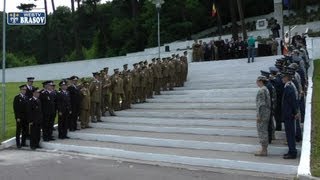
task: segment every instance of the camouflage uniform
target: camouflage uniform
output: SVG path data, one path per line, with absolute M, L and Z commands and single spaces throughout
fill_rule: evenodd
M 257 122 L 257 126 L 258 134 L 259 139 L 262 146 L 267 146 L 268 144 L 268 128 L 270 117 L 270 115 L 271 101 L 269 92 L 265 85 L 264 86 L 260 88 L 257 94 L 256 100 L 257 114 L 257 118 L 261 119 L 260 120 L 260 122 Z

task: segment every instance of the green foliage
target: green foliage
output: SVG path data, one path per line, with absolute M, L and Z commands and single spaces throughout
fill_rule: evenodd
M 68 7 L 57 7 L 54 13 L 49 14 L 47 18 L 47 24 L 44 26 L 7 26 L 7 50 L 12 54 L 10 67 L 34 64 L 34 57 L 37 64 L 43 64 L 59 62 L 80 60 L 90 58 L 99 58 L 117 56 L 136 51 L 141 51 L 148 47 L 157 46 L 157 11 L 154 4 L 147 0 L 118 0 L 108 1 L 102 4 L 97 0 L 81 0 L 80 6 L 74 12 Z M 190 39 L 192 35 L 201 31 L 218 25 L 217 17 L 211 17 L 212 1 L 204 0 L 166 0 L 160 11 L 161 29 L 161 44 L 167 43 L 178 40 Z M 307 14 L 301 10 L 307 5 L 318 3 L 319 5 L 319 0 L 307 0 L 305 1 L 293 0 L 293 8 L 300 15 L 307 18 L 297 18 L 287 17 L 285 23 L 305 23 L 305 21 L 311 21 L 320 20 L 320 11 Z M 243 9 L 245 17 L 255 16 L 269 13 L 273 11 L 273 0 L 266 0 L 258 4 L 256 0 L 243 0 Z M 226 24 L 231 21 L 229 3 L 234 2 L 233 6 L 237 9 L 237 5 L 236 0 L 232 1 L 215 1 L 222 23 Z M 246 25 L 249 30 L 255 29 L 255 22 L 246 22 Z M 222 28 L 222 33 L 232 33 L 232 26 Z M 218 35 L 218 31 L 211 34 L 213 36 Z M 238 12 L 235 17 L 239 21 Z M 28 59 L 29 56 L 31 60 L 25 61 L 22 59 Z M 0 13 L 0 20 L 2 17 L 2 13 Z M 2 30 L 0 23 L 0 34 Z M 78 2 L 72 0 L 69 2 Z
M 314 63 L 314 71 L 313 88 L 312 109 L 312 127 L 312 143 L 311 141 L 312 146 L 311 165 L 312 171 L 312 175 L 315 176 L 320 177 L 320 60 L 315 60 Z

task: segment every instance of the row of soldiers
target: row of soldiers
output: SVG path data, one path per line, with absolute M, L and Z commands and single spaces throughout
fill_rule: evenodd
M 300 142 L 302 139 L 301 125 L 304 121 L 305 111 L 305 98 L 308 84 L 307 77 L 308 79 L 307 73 L 309 61 L 306 49 L 295 49 L 291 51 L 289 56 L 276 60 L 275 67 L 269 67 L 270 72 L 265 71 L 261 71 L 261 76 L 258 77 L 257 83 L 260 88 L 257 97 L 257 124 L 259 137 L 262 147 L 261 151 L 256 154 L 258 156 L 266 156 L 268 144 L 270 144 L 275 137 L 274 132 L 282 130 L 282 123 L 284 123 L 286 136 L 289 149 L 288 153 L 283 156 L 284 159 L 295 159 L 297 156 L 296 142 Z M 274 126 L 274 119 L 276 124 Z
M 61 80 L 59 84 L 59 90 L 55 90 L 55 85 L 53 81 L 47 81 L 43 82 L 43 90 L 33 86 L 34 77 L 27 78 L 27 84 L 19 86 L 20 92 L 14 99 L 13 105 L 15 114 L 16 124 L 16 144 L 18 148 L 26 145 L 26 139 L 30 138 L 30 147 L 33 149 L 39 148 L 40 136 L 42 130 L 43 141 L 51 141 L 55 140 L 53 136 L 55 118 L 58 113 L 58 139 L 68 139 L 67 132 L 79 130 L 76 121 L 80 121 L 80 128 L 90 128 L 89 122 L 93 123 L 102 122 L 101 116 L 106 116 L 107 111 L 112 116 L 116 116 L 115 111 L 117 111 L 131 108 L 131 104 L 142 103 L 146 102 L 146 98 L 153 98 L 153 95 L 160 95 L 162 91 L 172 90 L 176 87 L 182 87 L 187 79 L 188 70 L 187 51 L 182 57 L 176 54 L 166 58 L 153 58 L 151 64 L 147 61 L 143 61 L 133 64 L 133 70 L 129 69 L 127 64 L 123 65 L 123 70 L 114 69 L 114 74 L 108 76 L 109 70 L 108 66 L 99 72 L 94 72 L 92 78 L 80 78 L 76 76 Z M 22 137 L 20 141 L 20 134 Z

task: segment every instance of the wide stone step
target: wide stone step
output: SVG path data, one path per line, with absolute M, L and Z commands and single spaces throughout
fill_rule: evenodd
M 228 85 L 222 84 L 218 85 L 206 84 L 199 85 L 195 84 L 196 85 L 180 87 L 175 88 L 175 90 L 203 90 L 220 89 L 236 89 L 245 87 L 248 88 L 254 88 L 258 87 L 254 84 L 232 84 Z
M 207 109 L 226 110 L 254 110 L 256 109 L 256 105 L 252 103 L 151 103 L 153 104 L 148 103 L 144 103 L 142 104 L 136 104 L 132 105 L 132 108 L 137 109 L 184 109 Z
M 117 116 L 126 117 L 146 117 L 167 118 L 181 118 L 186 119 L 184 118 L 199 119 L 221 119 L 244 120 L 242 119 L 251 120 L 256 120 L 256 111 L 252 110 L 181 110 L 177 109 L 171 110 L 161 110 L 151 109 L 153 110 L 145 109 L 131 109 L 129 110 L 116 112 Z
M 40 143 L 43 148 L 64 151 L 70 151 L 82 153 L 86 153 L 106 156 L 111 157 L 124 158 L 127 160 L 137 160 L 157 162 L 162 162 L 187 165 L 209 167 L 222 168 L 260 172 L 264 172 L 282 174 L 295 174 L 297 170 L 298 160 L 284 161 L 282 160 L 281 156 L 257 157 L 250 153 L 226 152 L 219 151 L 201 150 L 178 148 L 153 147 L 149 146 L 133 145 L 95 141 L 73 140 L 67 140 L 45 143 Z
M 257 145 L 259 142 L 258 138 L 254 137 L 229 136 L 208 135 L 196 134 L 171 133 L 168 133 L 140 131 L 122 130 L 107 129 L 101 128 L 90 128 L 86 129 L 82 129 L 81 131 L 75 131 L 81 133 L 104 134 L 120 136 L 134 136 L 151 138 L 162 139 L 174 139 L 178 140 L 197 141 L 219 142 L 231 143 L 240 144 L 244 144 Z M 288 146 L 284 143 L 285 141 L 284 137 L 278 137 L 278 139 L 272 141 L 272 145 L 279 147 L 286 147 Z M 297 143 L 297 147 L 301 147 L 301 143 Z
M 212 98 L 218 96 L 218 97 L 222 95 L 230 95 L 226 97 L 233 98 L 233 95 L 235 95 L 235 97 L 239 97 L 255 95 L 258 91 L 258 88 L 250 88 L 242 87 L 244 88 L 230 89 L 214 89 L 206 90 L 208 89 L 202 90 L 187 90 L 180 88 L 176 88 L 176 90 L 170 91 L 162 91 L 161 94 L 164 95 L 189 95 L 198 96 L 202 97 L 203 95 L 208 96 L 212 96 Z
M 136 117 L 125 117 L 110 116 L 106 117 L 102 117 L 102 120 L 106 122 L 112 123 L 135 124 L 142 124 L 163 125 L 172 125 L 193 126 L 205 126 L 236 127 L 251 127 L 255 128 L 256 126 L 256 121 L 252 120 L 228 120 L 206 119 L 186 119 L 164 118 L 158 118 Z
M 162 96 L 155 96 L 155 97 L 151 99 L 147 99 L 147 102 L 150 103 L 255 103 L 255 97 L 251 96 L 253 97 L 242 98 L 244 97 L 236 98 L 221 98 L 217 97 L 213 98 L 205 97 L 199 97 L 195 98 L 183 97 L 181 99 L 181 95 L 179 98 L 162 98 Z M 172 97 L 171 95 L 170 97 Z
M 114 143 L 129 144 L 149 146 L 163 147 L 182 148 L 190 149 L 213 150 L 217 151 L 238 152 L 253 153 L 259 151 L 260 145 L 245 144 L 237 143 L 231 143 L 215 141 L 214 142 L 204 141 L 185 140 L 173 139 L 154 138 L 135 136 L 112 135 L 108 134 L 103 134 L 98 132 L 94 132 L 88 133 L 81 131 L 76 132 L 71 132 L 67 135 L 73 139 L 77 139 L 91 141 L 111 142 Z M 282 155 L 288 152 L 288 148 L 284 146 L 278 146 L 270 145 L 268 148 L 268 153 L 271 155 Z
M 246 128 L 238 127 L 234 128 L 230 127 L 198 127 L 178 126 L 174 126 L 144 125 L 125 124 L 109 123 L 93 123 L 90 125 L 94 128 L 116 129 L 122 130 L 141 131 L 157 132 L 166 133 L 181 133 L 188 134 L 209 135 L 230 136 L 256 137 L 258 137 L 257 132 L 257 130 L 253 128 Z M 276 138 L 279 139 L 284 139 L 285 133 L 283 132 L 276 132 Z

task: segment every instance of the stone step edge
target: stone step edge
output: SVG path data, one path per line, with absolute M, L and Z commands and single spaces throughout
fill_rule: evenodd
M 252 137 L 258 137 L 257 131 L 255 130 L 248 130 L 226 129 L 216 129 L 196 128 L 186 127 L 182 128 L 174 127 L 161 127 L 161 128 L 154 126 L 149 126 L 133 125 L 129 126 L 116 124 L 111 124 L 91 123 L 90 126 L 94 128 L 107 129 L 113 129 L 124 130 L 152 132 L 169 133 L 176 133 L 189 134 L 210 135 L 231 136 Z M 283 132 L 279 132 L 276 136 L 277 139 L 284 139 L 284 134 Z M 279 138 L 279 134 L 281 137 L 283 138 Z
M 56 143 L 50 143 L 42 142 L 41 146 L 46 149 L 56 150 L 63 151 L 68 151 L 81 153 L 99 155 L 113 157 L 121 158 L 136 160 L 159 162 L 187 165 L 208 167 L 239 170 L 269 173 L 291 175 L 295 175 L 297 172 L 297 166 L 289 165 L 278 164 L 264 163 L 251 162 L 247 161 L 242 161 L 223 159 L 211 159 L 194 157 L 173 155 L 164 154 L 148 153 L 142 152 L 130 151 L 119 149 L 108 148 L 96 147 L 92 147 L 73 145 L 68 145 Z
M 109 142 L 125 144 L 141 145 L 146 146 L 162 147 L 183 148 L 188 149 L 207 150 L 222 151 L 233 152 L 250 153 L 254 153 L 261 147 L 258 145 L 233 143 L 201 141 L 189 140 L 174 139 L 156 138 L 145 137 L 129 136 L 124 136 L 103 134 L 91 133 L 77 133 L 71 132 L 67 135 L 73 139 L 77 139 L 91 141 Z M 269 155 L 281 155 L 287 153 L 287 147 L 269 146 L 268 151 Z M 258 144 L 258 139 L 256 143 Z

